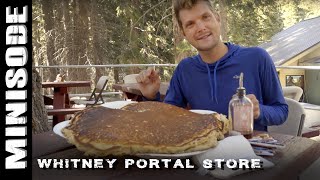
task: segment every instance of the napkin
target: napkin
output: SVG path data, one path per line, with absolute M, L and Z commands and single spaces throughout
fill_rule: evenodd
M 197 172 L 202 175 L 209 174 L 217 178 L 221 179 L 225 179 L 244 173 L 254 171 L 249 169 L 245 169 L 245 170 L 241 168 L 236 170 L 230 169 L 226 166 L 224 166 L 224 169 L 218 168 L 216 165 L 215 169 L 210 170 L 203 167 L 203 162 L 205 159 L 209 159 L 213 161 L 216 159 L 223 159 L 226 161 L 230 159 L 234 159 L 238 162 L 239 159 L 246 159 L 250 161 L 253 159 L 259 159 L 263 164 L 261 165 L 263 169 L 273 167 L 275 165 L 262 157 L 256 155 L 249 142 L 245 137 L 241 135 L 235 136 L 230 136 L 218 142 L 217 146 L 201 154 L 194 156 L 193 159 L 194 163 L 198 165 L 199 168 Z

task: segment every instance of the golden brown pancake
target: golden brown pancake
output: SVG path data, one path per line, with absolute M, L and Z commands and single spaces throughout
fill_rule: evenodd
M 167 104 L 161 103 L 163 102 L 151 101 L 143 101 L 145 102 L 133 103 L 129 104 L 120 109 L 137 112 L 151 111 L 154 111 L 161 114 L 162 113 L 167 115 L 165 116 L 170 116 L 174 117 L 177 115 L 181 117 L 188 118 L 195 117 L 193 116 L 199 117 L 199 114 L 187 110 L 173 105 Z M 203 115 L 201 116 L 213 118 L 210 116 L 215 116 L 213 117 L 217 120 L 212 121 L 216 124 L 213 125 L 218 128 L 219 128 L 219 130 L 223 132 L 223 134 L 227 133 L 229 131 L 230 125 L 228 121 L 224 115 L 216 113 L 213 113 L 215 114 L 211 114 Z M 219 120 L 221 121 L 216 121 Z
M 228 120 L 218 114 L 208 115 L 197 114 L 175 106 L 158 102 L 142 102 L 130 104 L 121 109 L 112 109 L 100 106 L 87 109 L 77 114 L 71 121 L 70 125 L 62 130 L 68 141 L 75 145 L 79 150 L 84 151 L 87 155 L 104 156 L 112 154 L 115 155 L 125 155 L 123 154 L 133 155 L 143 153 L 164 153 L 168 154 L 189 152 L 207 149 L 216 146 L 218 140 L 222 139 L 227 126 Z M 224 118 L 222 121 L 220 118 Z

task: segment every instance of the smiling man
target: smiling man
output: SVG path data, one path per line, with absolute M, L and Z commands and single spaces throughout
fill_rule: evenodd
M 243 47 L 230 43 L 225 43 L 220 40 L 221 31 L 221 24 L 219 15 L 214 9 L 210 0 L 174 0 L 174 7 L 175 15 L 182 33 L 190 44 L 198 50 L 199 54 L 195 56 L 183 59 L 176 68 L 170 83 L 164 102 L 181 107 L 186 107 L 188 103 L 191 109 L 205 109 L 228 115 L 228 105 L 239 84 L 236 78 L 242 71 L 244 74 L 244 86 L 254 106 L 254 129 L 257 130 L 267 131 L 267 126 L 282 124 L 286 119 L 288 115 L 288 107 L 283 96 L 280 84 L 274 64 L 269 54 L 263 49 L 256 47 Z M 159 95 L 160 79 L 157 71 L 149 67 L 147 70 L 141 72 L 136 78 L 139 84 L 139 87 L 144 97 L 149 100 L 159 100 Z

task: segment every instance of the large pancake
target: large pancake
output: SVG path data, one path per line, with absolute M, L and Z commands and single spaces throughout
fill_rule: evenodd
M 215 127 L 219 130 L 223 132 L 223 134 L 227 133 L 228 132 L 230 128 L 230 124 L 224 115 L 216 113 L 208 115 L 203 115 L 199 116 L 199 114 L 195 113 L 179 107 L 168 104 L 160 103 L 162 102 L 152 101 L 143 101 L 145 102 L 133 103 L 129 104 L 120 109 L 137 112 L 152 111 L 156 112 L 160 114 L 164 114 L 167 116 L 174 117 L 178 115 L 180 117 L 185 118 L 187 119 L 196 117 L 196 118 L 200 117 L 205 118 L 209 117 L 210 120 L 212 120 L 212 116 L 214 116 L 214 118 L 213 122 Z
M 89 155 L 103 156 L 112 154 L 117 155 L 129 154 L 132 155 L 140 153 L 181 153 L 207 149 L 216 145 L 218 140 L 223 138 L 224 125 L 228 121 L 222 122 L 218 114 L 214 115 L 204 115 L 193 113 L 187 110 L 168 104 L 157 102 L 145 102 L 141 103 L 136 103 L 128 105 L 122 109 L 110 109 L 102 106 L 98 107 L 89 108 L 76 115 L 72 120 L 69 126 L 61 130 L 71 143 L 76 145 L 78 149 L 83 151 Z

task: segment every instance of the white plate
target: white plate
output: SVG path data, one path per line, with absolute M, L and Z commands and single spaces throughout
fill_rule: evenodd
M 173 159 L 182 158 L 186 158 L 191 157 L 205 152 L 208 150 L 204 150 L 202 151 L 197 151 L 185 153 L 173 154 L 158 154 L 154 153 L 146 154 L 137 154 L 136 156 L 143 158 L 153 158 L 157 159 L 168 158 Z
M 55 125 L 53 129 L 54 133 L 55 133 L 60 136 L 65 138 L 61 131 L 63 128 L 69 125 L 69 122 L 72 120 L 65 120 L 67 121 L 63 121 Z
M 207 110 L 193 109 L 189 111 L 200 114 L 210 114 L 217 113 L 215 111 Z
M 115 101 L 111 102 L 107 102 L 103 104 L 100 105 L 102 106 L 114 109 L 119 109 L 129 104 L 133 103 L 137 103 L 137 101 Z

